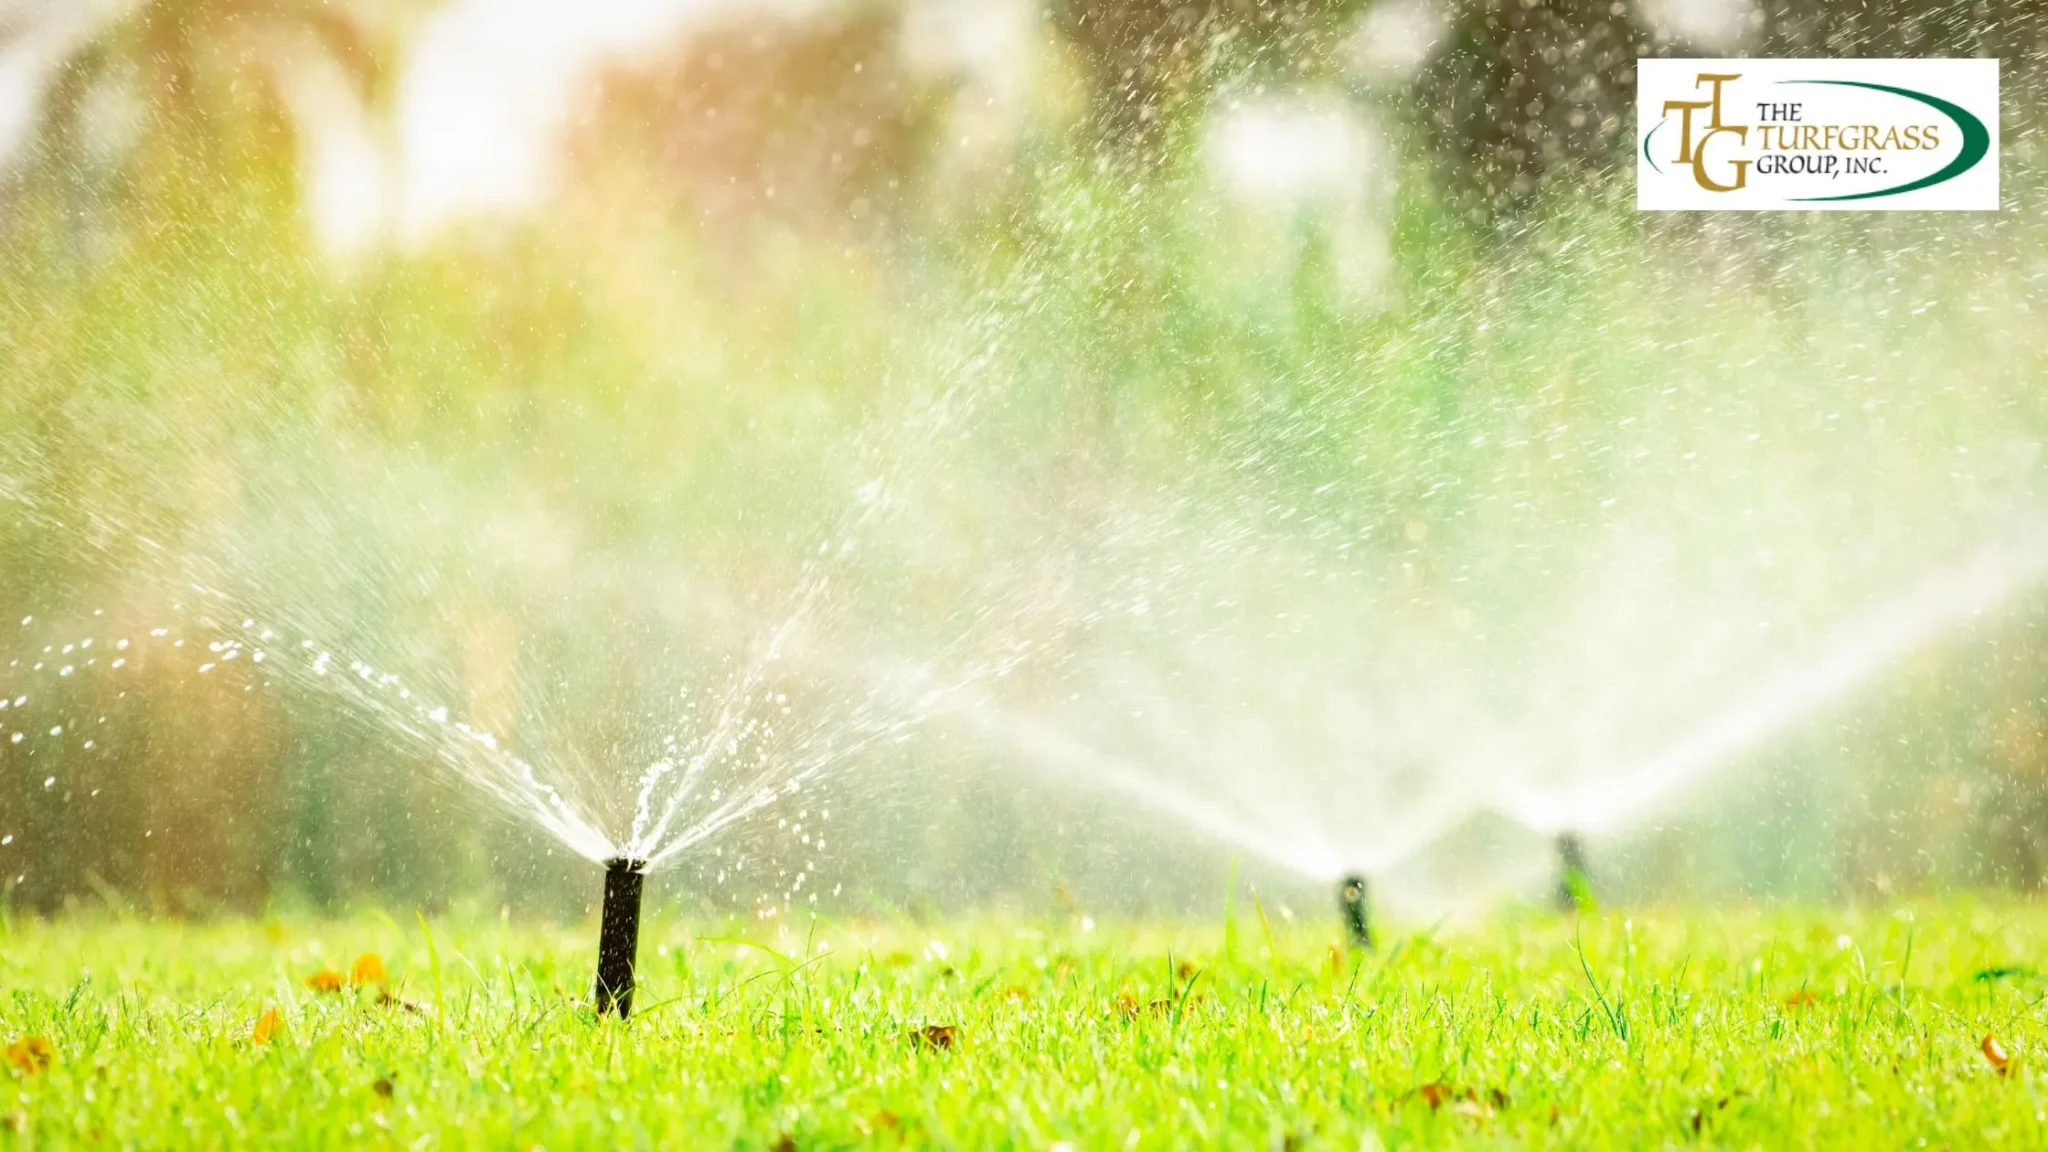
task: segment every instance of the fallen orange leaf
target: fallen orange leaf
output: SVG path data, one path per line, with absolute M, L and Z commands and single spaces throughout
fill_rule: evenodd
M 6 1061 L 24 1073 L 31 1075 L 46 1069 L 53 1061 L 55 1052 L 53 1044 L 45 1037 L 40 1035 L 28 1035 L 9 1044 L 5 1051 Z
M 2005 1076 L 2010 1074 L 2010 1060 L 1999 1041 L 1992 1035 L 1988 1034 L 1983 1037 L 1980 1047 L 1986 1060 L 1998 1075 Z
M 918 1046 L 934 1049 L 950 1049 L 954 1047 L 956 1036 L 956 1028 L 952 1025 L 926 1025 L 911 1033 Z
M 283 1028 L 283 1022 L 275 1008 L 266 1011 L 256 1021 L 252 1030 L 252 1038 L 257 1044 L 268 1044 Z
M 321 970 L 308 977 L 305 982 L 310 989 L 322 993 L 339 993 L 346 983 L 340 974 L 331 970 Z
M 1506 1094 L 1497 1089 L 1489 1089 L 1485 1103 L 1481 1101 L 1477 1092 L 1469 1087 L 1455 1087 L 1443 1082 L 1429 1082 L 1409 1092 L 1408 1097 L 1419 1097 L 1433 1110 L 1439 1110 L 1449 1103 L 1451 1112 L 1483 1118 L 1506 1106 L 1509 1100 Z
M 1787 1007 L 1801 1008 L 1813 1006 L 1817 1001 L 1816 997 L 1810 992 L 1802 988 L 1791 994 L 1786 1001 Z
M 350 972 L 349 983 L 358 986 L 370 984 L 385 984 L 388 979 L 385 967 L 380 958 L 374 953 L 365 953 L 354 962 Z
M 1476 1100 L 1467 1098 L 1455 1101 L 1450 1107 L 1450 1112 L 1476 1119 L 1488 1119 L 1494 1114 L 1494 1110 L 1482 1104 Z

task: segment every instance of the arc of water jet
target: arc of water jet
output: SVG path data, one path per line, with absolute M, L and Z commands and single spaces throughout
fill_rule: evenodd
M 1171 725 L 1171 716 L 1161 717 L 1156 712 L 1162 708 L 1172 714 L 1176 707 L 1175 699 L 1160 692 L 1136 693 L 1127 678 L 1119 678 L 1111 690 L 1119 689 L 1119 708 L 1142 725 L 1143 732 L 1154 744 L 1166 746 L 1165 755 L 1178 762 L 1208 759 L 1213 755 L 1200 741 Z M 1270 828 L 1292 823 L 1273 801 L 1277 798 L 1269 792 L 1262 794 L 1255 774 L 1241 770 L 1254 765 L 1240 764 L 1240 771 L 1227 775 L 1227 799 L 1230 804 L 1256 815 L 1257 821 Z M 1141 772 L 1135 765 L 1126 765 L 1129 771 Z M 1352 867 L 1366 866 L 1361 862 L 1352 861 Z M 1325 851 L 1334 860 L 1338 853 Z
M 1342 867 L 1328 848 L 1317 840 L 1295 842 L 1251 828 L 1225 811 L 1151 777 L 1126 760 L 1073 739 L 1053 729 L 1008 712 L 975 695 L 957 693 L 945 698 L 945 714 L 1041 762 L 1060 765 L 1158 812 L 1173 817 L 1218 840 L 1231 844 L 1309 879 L 1325 880 L 1338 875 Z
M 658 868 L 689 848 L 768 805 L 837 763 L 855 757 L 904 728 L 900 722 L 892 723 L 881 710 L 884 702 L 901 712 L 908 693 L 890 691 L 895 682 L 876 676 L 866 679 L 868 695 L 854 711 L 846 726 L 857 735 L 851 739 L 803 751 L 794 760 L 795 767 L 780 772 L 772 768 L 756 773 L 719 806 L 697 819 L 670 841 L 649 841 L 648 869 Z M 682 796 L 672 802 L 679 807 Z
M 1319 840 L 1296 841 L 1250 827 L 1227 811 L 1153 777 L 1130 762 L 1006 710 L 970 687 L 975 676 L 950 685 L 935 683 L 926 665 L 903 662 L 857 661 L 811 642 L 799 654 L 809 663 L 865 684 L 873 699 L 883 699 L 896 709 L 917 713 L 935 712 L 1040 764 L 1058 766 L 1210 836 L 1311 880 L 1329 880 L 1358 862 L 1340 862 L 1338 854 Z M 713 833 L 751 814 L 772 799 L 752 800 L 758 789 L 750 787 L 692 826 L 686 834 L 667 844 L 652 835 L 635 842 L 636 849 L 660 846 L 645 854 L 652 870 Z M 833 749 L 831 755 L 792 778 L 804 779 L 872 744 L 877 735 L 869 735 L 847 748 Z M 672 796 L 667 817 L 672 820 L 684 797 Z M 669 826 L 667 819 L 659 827 L 662 836 Z
M 1845 695 L 1883 672 L 1894 660 L 1999 606 L 2048 576 L 2048 538 L 2037 527 L 2018 544 L 1997 543 L 1980 551 L 1964 566 L 1931 577 L 1904 596 L 1851 623 L 1815 658 L 1780 672 L 1755 691 L 1658 752 L 1619 772 L 1595 795 L 1584 790 L 1561 801 L 1547 801 L 1521 790 L 1501 807 L 1503 813 L 1545 832 L 1571 828 L 1598 832 L 1622 826 L 1690 782 L 1767 741 L 1814 710 Z
M 654 793 L 661 781 L 675 770 L 674 761 L 666 759 L 650 767 L 643 776 L 628 841 L 635 854 L 657 859 L 657 855 L 646 850 L 661 843 L 699 778 L 723 747 L 748 734 L 733 734 L 746 712 L 746 707 L 766 677 L 768 666 L 777 660 L 786 641 L 816 600 L 814 585 L 822 585 L 822 579 L 812 580 L 807 572 L 796 608 L 773 630 L 764 656 L 751 662 L 743 675 L 728 685 L 721 695 L 717 717 L 696 753 L 687 759 L 681 778 L 671 790 L 658 818 L 652 815 Z
M 383 723 L 388 730 L 422 744 L 435 759 L 482 792 L 534 820 L 539 827 L 579 855 L 600 863 L 615 852 L 607 837 L 552 786 L 542 782 L 529 762 L 500 748 L 490 737 L 457 723 L 461 738 L 452 737 L 441 725 L 425 728 L 417 722 L 434 711 L 424 699 L 416 699 L 407 710 L 378 695 L 379 688 L 405 688 L 396 676 L 386 672 L 373 679 L 369 663 L 348 656 L 351 674 L 305 676 L 305 670 L 289 660 L 270 663 L 267 673 L 335 697 Z M 187 589 L 194 595 L 217 602 L 231 619 L 248 619 L 265 614 L 249 609 L 220 586 L 221 576 L 199 556 L 183 555 Z M 230 626 L 201 619 L 201 626 L 226 634 Z M 272 620 L 305 636 L 310 645 L 310 628 Z M 325 662 L 336 647 L 320 645 L 320 662 Z
M 751 662 L 745 674 L 722 695 L 719 719 L 714 723 L 712 735 L 684 767 L 683 776 L 671 790 L 658 818 L 652 817 L 653 795 L 661 780 L 675 769 L 673 763 L 665 761 L 649 768 L 642 781 L 629 841 L 635 851 L 655 861 L 675 854 L 669 851 L 649 851 L 659 847 L 697 781 L 717 754 L 718 747 L 731 739 L 731 728 L 745 712 L 745 706 L 765 678 L 769 667 L 781 659 L 788 644 L 796 638 L 829 588 L 834 573 L 833 562 L 851 553 L 851 545 L 885 507 L 883 499 L 862 500 L 840 518 L 830 539 L 840 545 L 806 561 L 791 599 L 792 605 L 772 631 L 763 654 Z M 942 416 L 962 390 L 966 373 L 953 373 L 929 410 Z M 921 452 L 899 462 L 899 473 L 924 460 Z M 929 436 L 917 441 L 927 449 L 939 439 Z M 879 451 L 869 446 L 863 456 Z
M 436 728 L 423 728 L 415 720 L 430 711 L 425 703 L 414 704 L 412 716 L 367 691 L 359 678 L 347 676 L 320 677 L 311 681 L 290 665 L 276 664 L 277 672 L 304 685 L 328 692 L 384 720 L 390 730 L 421 743 L 466 782 L 531 818 L 543 829 L 579 855 L 600 863 L 615 851 L 606 837 L 554 790 L 539 781 L 531 764 L 515 755 L 482 744 L 466 735 L 457 741 Z
M 822 772 L 835 761 L 857 755 L 878 740 L 881 729 L 874 729 L 847 745 L 812 754 L 802 762 L 802 766 L 779 777 L 773 786 L 766 782 L 772 771 L 757 775 L 711 812 L 699 818 L 648 856 L 646 867 L 651 872 L 691 847 L 766 806 Z

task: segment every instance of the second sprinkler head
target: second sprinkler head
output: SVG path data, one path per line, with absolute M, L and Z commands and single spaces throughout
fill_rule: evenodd
M 1351 946 L 1362 949 L 1374 948 L 1371 924 L 1369 886 L 1367 879 L 1362 874 L 1351 874 L 1342 878 L 1339 885 L 1339 907 Z
M 1559 871 L 1554 903 L 1560 912 L 1570 913 L 1592 909 L 1593 901 L 1584 842 L 1581 836 L 1573 831 L 1559 834 L 1555 842 Z

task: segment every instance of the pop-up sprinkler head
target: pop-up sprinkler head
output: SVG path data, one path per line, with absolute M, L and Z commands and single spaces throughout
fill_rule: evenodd
M 1344 877 L 1339 884 L 1339 908 L 1346 927 L 1350 943 L 1355 948 L 1370 950 L 1374 947 L 1370 918 L 1369 885 L 1364 875 L 1352 874 Z
M 641 901 L 646 861 L 621 857 L 607 861 L 604 898 L 602 906 L 598 963 L 594 998 L 598 1014 L 614 1012 L 622 1019 L 629 1016 L 636 983 L 635 970 Z
M 1561 913 L 1573 913 L 1590 907 L 1592 899 L 1584 842 L 1576 832 L 1563 832 L 1556 837 L 1559 875 L 1554 904 Z

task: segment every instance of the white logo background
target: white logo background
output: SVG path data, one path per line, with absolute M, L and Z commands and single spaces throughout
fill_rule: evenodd
M 1639 210 L 1996 210 L 1999 206 L 1998 60 L 1643 59 L 1638 61 L 1636 160 Z M 1956 175 L 1942 175 L 1973 155 L 1980 157 Z

